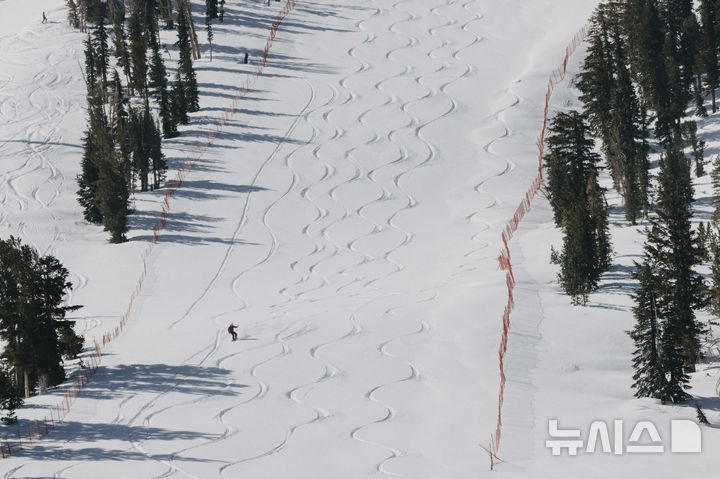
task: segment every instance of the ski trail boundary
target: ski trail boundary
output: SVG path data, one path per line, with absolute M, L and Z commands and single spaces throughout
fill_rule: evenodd
M 509 243 L 517 230 L 521 221 L 530 210 L 532 201 L 541 187 L 543 180 L 543 170 L 544 142 L 547 129 L 550 101 L 556 85 L 565 78 L 569 59 L 587 36 L 589 27 L 586 25 L 575 35 L 570 43 L 566 48 L 564 59 L 561 65 L 553 71 L 549 79 L 546 93 L 542 127 L 540 136 L 537 142 L 538 152 L 538 173 L 523 197 L 512 218 L 501 233 L 503 247 L 498 258 L 500 268 L 506 272 L 506 282 L 508 293 L 507 303 L 502 318 L 502 335 L 498 353 L 500 381 L 498 397 L 498 412 L 496 430 L 491 435 L 489 447 L 484 447 L 490 458 L 490 469 L 493 469 L 496 461 L 501 461 L 498 454 L 500 448 L 502 433 L 502 413 L 506 380 L 504 361 L 507 352 L 511 313 L 514 308 L 514 290 L 516 282 L 513 272 Z
M 17 440 L 5 438 L 0 443 L 0 458 L 6 458 L 23 448 L 24 445 L 31 445 L 46 436 L 62 422 L 70 411 L 81 390 L 88 384 L 100 365 L 105 346 L 120 335 L 128 321 L 135 301 L 141 292 L 147 273 L 150 254 L 160 239 L 160 234 L 167 222 L 170 211 L 170 200 L 173 195 L 182 185 L 187 175 L 204 155 L 228 121 L 237 111 L 239 104 L 264 71 L 274 39 L 282 22 L 297 4 L 297 0 L 288 0 L 271 25 L 261 59 L 253 72 L 249 74 L 234 96 L 231 106 L 224 109 L 214 128 L 206 134 L 205 138 L 196 143 L 194 151 L 182 164 L 173 178 L 166 183 L 165 192 L 161 205 L 162 211 L 153 228 L 153 240 L 142 253 L 143 270 L 132 293 L 126 310 L 119 323 L 114 329 L 103 334 L 101 342 L 94 340 L 92 353 L 83 356 L 83 360 L 89 363 L 78 371 L 72 384 L 68 386 L 61 402 L 56 405 L 44 419 L 31 422 L 24 430 L 17 433 Z

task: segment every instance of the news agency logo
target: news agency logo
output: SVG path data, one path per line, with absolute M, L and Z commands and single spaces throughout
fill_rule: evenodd
M 656 426 L 651 421 L 640 421 L 634 424 L 626 444 L 624 440 L 625 436 L 625 421 L 618 419 L 613 421 L 612 428 L 608 427 L 608 423 L 600 420 L 592 422 L 584 441 L 580 429 L 559 429 L 557 418 L 548 421 L 548 432 L 551 439 L 546 440 L 546 447 L 550 449 L 553 456 L 561 456 L 564 450 L 570 456 L 576 456 L 579 450 L 589 453 L 599 452 L 618 455 L 629 454 L 661 454 L 666 452 L 667 440 L 669 439 L 670 453 L 702 453 L 702 434 L 699 425 L 690 420 L 671 420 L 669 438 L 662 438 Z

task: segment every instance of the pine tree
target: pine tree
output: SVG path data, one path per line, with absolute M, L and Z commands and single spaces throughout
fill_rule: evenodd
M 102 81 L 101 83 L 103 91 L 107 88 L 107 74 L 109 63 L 109 57 L 108 38 L 107 31 L 104 24 L 104 7 L 97 17 L 95 26 L 93 30 L 93 36 L 92 43 L 95 54 L 95 59 L 96 77 Z M 104 6 L 106 4 L 100 4 Z
M 149 137 L 150 133 L 147 128 L 148 124 L 153 122 L 149 118 L 149 113 L 148 109 L 138 112 L 131 108 L 130 117 L 130 125 L 132 137 L 133 170 L 140 182 L 140 188 L 143 192 L 149 190 L 148 177 L 150 168 L 149 143 Z
M 117 63 L 121 67 L 126 79 L 129 82 L 131 78 L 131 66 L 127 43 L 127 38 L 124 25 L 125 18 L 124 9 L 121 10 L 122 14 L 116 13 L 113 20 L 114 42 L 114 52 L 117 59 Z
M 625 0 L 624 31 L 627 32 L 628 44 L 631 54 L 630 63 L 634 66 L 635 73 L 634 77 L 639 85 L 643 100 L 655 110 L 657 116 L 655 133 L 657 138 L 664 142 L 672 140 L 673 128 L 675 120 L 671 107 L 671 96 L 666 59 L 665 36 L 658 6 L 655 0 Z
M 584 198 L 589 176 L 594 172 L 597 178 L 597 165 L 600 159 L 594 151 L 594 142 L 589 134 L 589 130 L 582 115 L 575 111 L 568 113 L 559 113 L 552 119 L 546 141 L 550 153 L 545 157 L 548 173 L 548 197 L 554 212 L 556 225 L 562 226 L 564 212 L 580 198 Z
M 548 168 L 548 196 L 554 211 L 556 222 L 560 222 L 564 235 L 562 252 L 557 256 L 560 264 L 559 283 L 575 304 L 586 304 L 589 293 L 596 288 L 601 274 L 609 268 L 611 251 L 607 210 L 604 194 L 597 181 L 599 156 L 593 152 L 594 142 L 589 136 L 589 129 L 582 116 L 578 112 L 558 113 L 552 120 L 547 141 L 550 153 L 545 157 Z
M 187 112 L 194 112 L 199 110 L 198 89 L 195 71 L 193 67 L 192 53 L 189 38 L 188 22 L 183 9 L 178 14 L 177 28 L 179 53 L 180 57 L 178 70 L 182 78 L 182 84 L 185 89 L 184 95 L 187 102 Z
M 92 87 L 88 84 L 89 93 L 87 98 L 88 104 L 88 126 L 83 139 L 84 149 L 81 165 L 81 172 L 77 178 L 79 188 L 77 192 L 78 201 L 83 208 L 83 215 L 86 220 L 92 223 L 99 224 L 103 222 L 102 211 L 98 202 L 98 187 L 99 175 L 98 160 L 100 153 L 100 138 L 106 133 L 108 127 L 98 86 Z
M 60 384 L 65 377 L 61 359 L 64 349 L 58 337 L 58 330 L 71 328 L 73 323 L 65 320 L 66 313 L 79 308 L 79 306 L 64 306 L 65 292 L 72 286 L 67 280 L 69 273 L 53 256 L 41 257 L 36 250 L 11 237 L 8 241 L 0 241 L 0 306 L 0 337 L 6 342 L 2 356 L 11 366 L 18 377 L 22 373 L 26 398 L 41 377 L 50 385 Z
M 588 49 L 582 69 L 578 76 L 577 85 L 581 93 L 580 98 L 583 103 L 585 112 L 596 135 L 605 140 L 609 137 L 611 121 L 611 111 L 608 107 L 611 103 L 614 80 L 613 75 L 615 63 L 612 56 L 612 49 L 609 38 L 609 23 L 607 19 L 607 8 L 601 4 L 597 9 L 592 19 L 591 28 L 588 37 Z
M 127 241 L 126 234 L 128 230 L 127 219 L 129 212 L 129 188 L 127 184 L 122 163 L 118 159 L 114 151 L 107 151 L 108 154 L 99 166 L 98 194 L 100 206 L 103 216 L 104 229 L 111 234 L 110 243 L 119 243 Z
M 147 40 L 141 18 L 142 13 L 138 6 L 130 15 L 128 27 L 130 58 L 132 67 L 131 78 L 131 84 L 134 90 L 138 92 L 143 98 L 147 98 Z
M 71 27 L 75 29 L 80 29 L 81 25 L 80 18 L 77 5 L 73 0 L 66 0 L 66 5 L 68 8 L 68 22 Z
M 614 87 L 611 93 L 611 123 L 610 134 L 606 141 L 606 151 L 608 155 L 608 162 L 615 185 L 623 197 L 626 219 L 634 224 L 642 214 L 644 205 L 647 201 L 647 186 L 643 183 L 642 176 L 646 175 L 647 161 L 646 154 L 642 148 L 642 130 L 640 126 L 640 107 L 626 62 L 626 58 L 622 40 L 618 31 L 614 37 L 614 52 L 616 77 Z
M 711 268 L 712 278 L 712 282 L 709 291 L 709 308 L 712 314 L 716 316 L 720 316 L 720 246 L 717 235 L 711 233 L 712 238 L 710 248 L 712 260 Z
M 159 50 L 159 45 L 155 42 L 152 49 L 151 65 L 150 70 L 150 87 L 159 107 L 159 113 L 162 120 L 164 137 L 169 138 L 177 135 L 177 130 L 173 122 L 171 113 L 170 96 L 168 89 L 165 65 Z
M 717 112 L 715 91 L 720 85 L 720 70 L 717 57 L 719 48 L 718 31 L 717 5 L 715 0 L 701 0 L 699 9 L 701 25 L 700 30 L 698 61 L 704 76 L 706 90 L 712 95 L 712 113 Z
M 160 125 L 156 123 L 153 128 L 153 129 L 150 141 L 150 159 L 152 164 L 153 180 L 153 189 L 157 189 L 160 187 L 160 183 L 165 180 L 165 174 L 167 170 L 167 165 L 164 154 L 162 153 L 161 144 Z
M 564 215 L 563 229 L 564 233 L 563 248 L 560 254 L 560 271 L 558 275 L 558 281 L 564 292 L 570 296 L 573 304 L 586 304 L 589 293 L 597 287 L 597 279 L 594 273 L 596 269 L 595 257 L 596 251 L 595 236 L 593 226 L 588 213 L 586 204 L 581 201 L 570 206 Z
M 639 282 L 639 286 L 632 295 L 635 305 L 632 309 L 636 322 L 634 329 L 629 333 L 635 344 L 635 349 L 633 355 L 633 367 L 635 371 L 633 378 L 636 397 L 649 397 L 663 399 L 662 394 L 666 389 L 666 380 L 660 357 L 660 339 L 661 335 L 660 324 L 663 319 L 661 305 L 658 305 L 661 287 L 661 281 L 651 263 L 652 259 L 646 255 L 642 264 L 635 263 L 636 269 L 632 277 Z
M 668 347 L 679 347 L 679 352 L 669 353 L 663 349 L 664 359 L 674 363 L 665 367 L 666 372 L 678 380 L 682 379 L 682 375 L 676 371 L 678 366 L 673 361 L 680 361 L 680 366 L 686 371 L 694 371 L 696 364 L 700 358 L 700 338 L 705 330 L 696 319 L 694 310 L 705 306 L 707 299 L 703 277 L 693 269 L 701 262 L 702 251 L 696 236 L 691 227 L 693 191 L 690 179 L 689 163 L 682 152 L 680 139 L 676 138 L 668 148 L 666 157 L 659 176 L 659 185 L 657 219 L 650 231 L 647 241 L 656 253 L 654 259 L 667 290 L 663 295 L 663 300 L 667 305 L 667 319 L 664 331 L 667 336 Z
M 179 71 L 176 75 L 175 81 L 172 88 L 171 95 L 171 112 L 173 120 L 173 124 L 176 125 L 180 124 L 185 125 L 189 122 L 187 106 L 186 92 L 186 88 L 181 76 L 180 76 Z
M 695 163 L 696 175 L 698 178 L 705 175 L 704 166 L 705 162 L 704 157 L 705 142 L 703 140 L 699 140 L 697 136 L 697 123 L 694 121 L 687 121 L 682 124 L 683 135 L 685 140 L 685 144 L 692 148 L 692 153 Z
M 713 211 L 711 219 L 716 228 L 720 228 L 720 155 L 716 155 L 712 163 L 711 181 L 713 193 L 712 194 L 712 201 Z
M 16 409 L 23 405 L 24 401 L 18 385 L 13 382 L 11 374 L 5 366 L 0 369 L 0 409 L 6 411 L 6 415 L 2 416 L 0 420 L 7 424 L 13 424 L 17 422 L 17 418 L 15 414 Z
M 224 12 L 225 0 L 220 0 L 219 5 L 219 19 L 222 24 L 224 21 Z

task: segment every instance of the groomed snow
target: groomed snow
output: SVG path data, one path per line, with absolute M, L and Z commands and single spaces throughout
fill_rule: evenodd
M 301 1 L 279 29 L 264 73 L 172 199 L 170 219 L 150 257 L 150 272 L 124 333 L 104 350 L 103 364 L 62 425 L 48 437 L 0 463 L 3 477 L 125 478 L 144 477 L 360 478 L 378 475 L 423 478 L 474 478 L 488 472 L 488 458 L 481 448 L 496 429 L 499 376 L 497 354 L 506 299 L 505 279 L 497 264 L 501 232 L 537 171 L 536 141 L 541 125 L 547 77 L 563 58 L 565 46 L 590 15 L 598 0 Z M 62 260 L 72 273 L 72 303 L 86 305 L 78 313 L 78 329 L 91 339 L 116 326 L 142 269 L 140 255 L 150 241 L 163 192 L 137 194 L 129 243 L 110 246 L 102 229 L 84 224 L 75 196 L 84 125 L 81 33 L 68 30 L 62 1 L 0 0 L 0 237 L 15 235 Z M 585 427 L 592 419 L 662 419 L 676 412 L 647 401 L 633 401 L 630 386 L 629 299 L 616 294 L 605 301 L 622 308 L 573 308 L 557 292 L 548 259 L 550 243 L 557 240 L 547 205 L 539 196 L 511 247 L 518 285 L 509 357 L 500 474 L 522 477 L 666 476 L 669 471 L 706 475 L 714 455 L 553 458 L 544 446 L 548 418 L 559 418 L 563 427 Z M 192 2 L 205 56 L 196 63 L 203 107 L 180 137 L 163 143 L 171 168 L 179 168 L 216 124 L 253 67 L 240 62 L 246 50 L 256 62 L 281 2 L 227 0 L 225 24 L 216 24 L 213 59 L 210 63 L 202 23 L 203 2 Z M 22 422 L 44 415 L 63 393 L 62 388 L 32 400 L 19 414 Z M 568 108 L 576 99 L 566 83 L 554 96 L 554 108 Z M 232 322 L 240 326 L 240 340 L 232 343 L 225 329 Z M 706 451 L 717 451 L 718 437 L 707 431 Z M 172 45 L 173 32 L 164 32 L 163 41 Z M 42 7 L 51 22 L 40 24 Z

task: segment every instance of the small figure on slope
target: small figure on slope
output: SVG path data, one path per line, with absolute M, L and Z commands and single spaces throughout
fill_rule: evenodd
M 229 332 L 232 338 L 232 341 L 236 341 L 237 339 L 237 334 L 235 331 L 235 330 L 238 326 L 231 323 L 231 324 L 228 328 L 228 332 Z
M 42 23 L 47 23 L 47 21 L 48 21 L 44 11 L 42 13 Z

